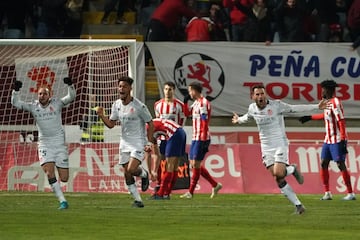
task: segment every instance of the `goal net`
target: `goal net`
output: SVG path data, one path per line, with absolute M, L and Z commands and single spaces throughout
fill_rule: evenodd
M 46 177 L 39 165 L 37 149 L 38 132 L 33 117 L 26 111 L 18 110 L 12 106 L 10 101 L 13 84 L 15 80 L 21 81 L 23 85 L 20 91 L 20 99 L 24 101 L 37 100 L 37 90 L 40 86 L 45 84 L 51 87 L 54 97 L 61 98 L 67 94 L 67 85 L 63 83 L 63 77 L 71 77 L 77 92 L 75 101 L 63 109 L 62 116 L 69 153 L 70 173 L 69 182 L 63 185 L 64 191 L 73 192 L 126 192 L 122 170 L 118 164 L 119 132 L 119 125 L 109 131 L 105 126 L 103 135 L 95 139 L 93 135 L 93 131 L 101 131 L 101 126 L 96 130 L 91 130 L 93 126 L 98 126 L 99 121 L 92 108 L 98 106 L 104 107 L 106 113 L 110 112 L 112 103 L 118 98 L 117 85 L 117 79 L 121 76 L 129 76 L 135 79 L 136 55 L 136 40 L 1 40 L 0 45 L 0 75 L 2 86 L 0 93 L 1 100 L 0 115 L 0 190 L 33 191 L 51 191 Z M 137 88 L 133 85 L 133 91 Z

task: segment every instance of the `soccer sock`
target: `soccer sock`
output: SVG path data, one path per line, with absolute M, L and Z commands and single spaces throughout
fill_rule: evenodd
M 172 171 L 172 176 L 170 184 L 169 185 L 169 189 L 168 187 L 169 192 L 165 194 L 167 194 L 167 195 L 171 194 L 172 190 L 176 183 L 178 176 L 178 171 L 174 171 L 173 173 Z
M 162 175 L 162 169 L 160 165 L 157 171 L 157 185 L 159 185 L 160 187 Z
M 286 169 L 286 176 L 288 176 L 294 173 L 295 169 L 295 167 L 291 165 L 289 166 L 287 166 Z
M 329 172 L 328 168 L 321 168 L 320 171 L 320 176 L 323 183 L 324 188 L 325 192 L 331 191 L 329 189 Z
M 192 195 L 193 194 L 198 181 L 200 177 L 200 170 L 201 172 L 200 168 L 193 168 L 192 171 L 191 183 L 190 184 L 189 191 Z
M 133 183 L 134 184 L 127 185 L 129 191 L 133 197 L 136 201 L 142 201 L 140 194 L 135 184 Z
M 347 170 L 343 170 L 345 171 L 341 171 L 341 172 L 343 179 L 344 182 L 347 188 L 348 193 L 352 193 L 353 192 L 351 183 L 351 179 L 349 174 Z
M 52 179 L 48 179 L 48 180 L 53 192 L 54 192 L 60 203 L 61 202 L 66 201 L 66 200 L 61 189 L 61 187 L 59 183 L 56 179 L 57 178 L 50 178 Z
M 157 195 L 162 196 L 163 196 L 165 192 L 168 192 L 168 189 L 167 189 L 171 180 L 171 173 L 167 172 L 164 172 L 161 182 L 160 188 L 157 193 Z
M 301 205 L 301 203 L 299 199 L 298 199 L 296 194 L 288 183 L 286 181 L 280 185 L 279 186 L 280 189 L 284 196 L 288 198 L 288 200 L 296 206 L 297 205 Z
M 207 169 L 205 167 L 201 166 L 200 168 L 201 172 L 200 172 L 202 177 L 203 177 L 210 183 L 212 187 L 216 187 L 217 185 L 217 183 L 209 173 Z

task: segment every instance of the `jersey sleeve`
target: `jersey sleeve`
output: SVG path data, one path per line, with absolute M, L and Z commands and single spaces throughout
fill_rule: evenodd
M 65 106 L 69 104 L 73 101 L 74 101 L 74 100 L 76 96 L 76 91 L 73 85 L 69 86 L 68 87 L 68 91 L 67 95 L 62 98 L 61 101 L 64 105 Z
M 16 108 L 20 110 L 31 111 L 31 107 L 33 105 L 29 102 L 25 102 L 19 99 L 20 92 L 18 91 L 13 90 L 12 92 L 11 99 L 11 104 Z

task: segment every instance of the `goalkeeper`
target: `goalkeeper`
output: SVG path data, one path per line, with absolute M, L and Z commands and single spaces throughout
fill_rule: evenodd
M 22 81 L 15 81 L 13 88 L 11 99 L 11 104 L 18 109 L 27 111 L 31 113 L 36 122 L 39 134 L 38 149 L 38 153 L 40 165 L 47 176 L 50 185 L 60 203 L 60 210 L 68 208 L 68 203 L 65 198 L 55 174 L 55 168 L 57 169 L 60 181 L 67 182 L 69 177 L 69 171 L 68 150 L 65 144 L 65 132 L 62 123 L 62 108 L 70 104 L 76 98 L 76 92 L 71 79 L 67 77 L 64 79 L 64 83 L 68 85 L 68 94 L 61 99 L 53 98 L 51 88 L 48 86 L 40 86 L 38 89 L 38 99 L 31 102 L 24 102 L 19 98 Z

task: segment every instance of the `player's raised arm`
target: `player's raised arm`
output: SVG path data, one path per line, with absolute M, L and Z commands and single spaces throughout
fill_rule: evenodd
M 71 78 L 67 77 L 66 76 L 63 80 L 64 84 L 67 84 L 68 86 L 68 91 L 67 95 L 62 98 L 61 101 L 62 101 L 64 105 L 66 105 L 70 103 L 75 100 L 76 95 L 76 91 L 73 85 Z
M 115 126 L 116 122 L 117 121 L 111 120 L 106 116 L 105 117 L 105 113 L 104 108 L 99 106 L 97 109 L 97 114 L 102 120 L 107 127 L 111 129 L 112 128 Z

